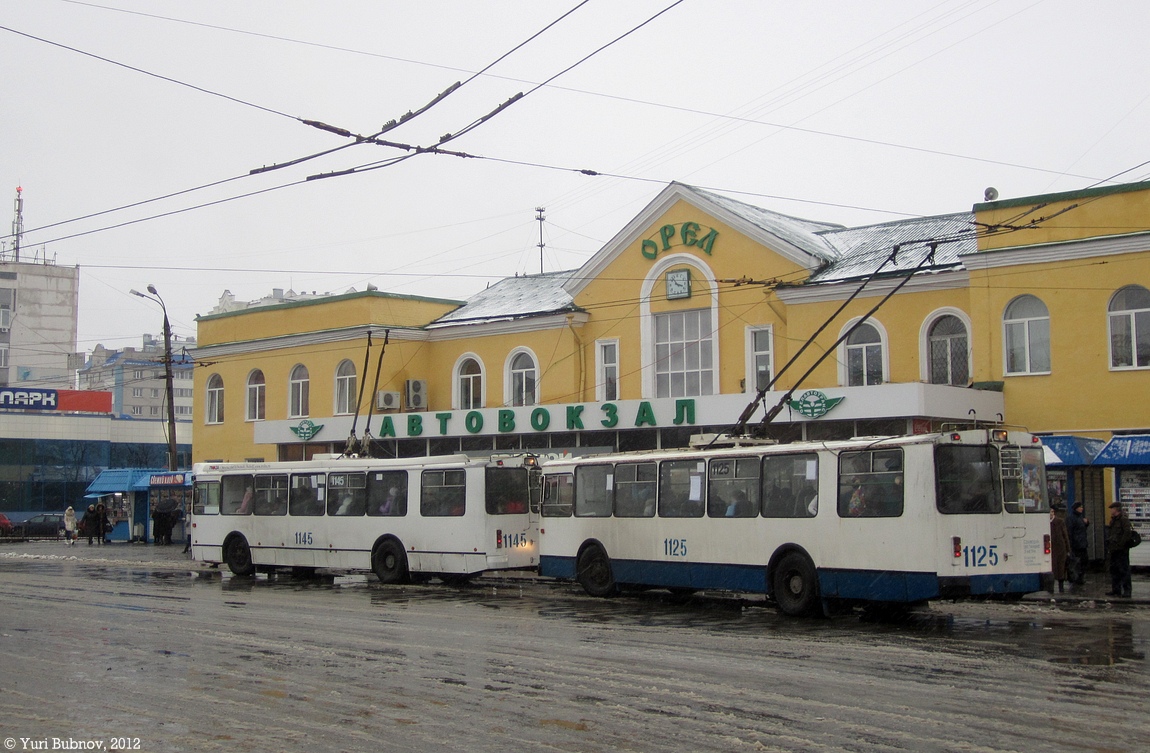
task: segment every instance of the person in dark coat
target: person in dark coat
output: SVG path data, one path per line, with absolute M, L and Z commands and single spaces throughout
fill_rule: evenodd
M 1130 598 L 1132 594 L 1132 585 L 1129 555 L 1129 551 L 1132 540 L 1132 527 L 1119 502 L 1113 502 L 1110 506 L 1111 519 L 1107 526 L 1106 539 L 1110 568 L 1112 588 L 1106 595 Z
M 97 519 L 97 514 L 95 505 L 90 504 L 84 514 L 80 522 L 80 529 L 83 534 L 87 536 L 89 546 L 92 545 L 93 537 L 97 535 L 99 525 Z
M 1080 501 L 1075 501 L 1066 520 L 1066 525 L 1070 541 L 1069 580 L 1076 585 L 1083 585 L 1088 562 L 1088 529 L 1090 522 L 1084 513 L 1084 504 Z
M 1065 519 L 1065 506 L 1060 503 L 1055 503 L 1050 509 L 1052 573 L 1057 582 L 1059 592 L 1064 592 L 1064 583 L 1067 579 L 1067 564 L 1070 548 L 1070 542 Z
M 102 545 L 105 541 L 105 537 L 111 528 L 110 522 L 103 502 L 96 505 L 96 513 L 95 528 L 98 544 Z

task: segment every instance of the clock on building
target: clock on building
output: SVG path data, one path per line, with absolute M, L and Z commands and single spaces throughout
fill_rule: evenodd
M 691 283 L 690 270 L 686 268 L 672 270 L 667 272 L 665 277 L 666 289 L 666 297 L 669 299 L 679 299 L 691 297 Z

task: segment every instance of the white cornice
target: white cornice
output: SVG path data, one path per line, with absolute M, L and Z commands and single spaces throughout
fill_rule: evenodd
M 221 357 L 289 348 L 303 347 L 365 339 L 369 331 L 377 338 L 382 338 L 384 332 L 388 331 L 390 340 L 424 341 L 428 340 L 428 334 L 421 329 L 392 327 L 381 325 L 362 325 L 360 326 L 295 334 L 276 337 L 237 341 L 197 347 L 190 351 L 197 358 Z
M 970 253 L 961 257 L 962 264 L 969 270 L 978 270 L 999 267 L 1067 261 L 1077 259 L 1150 251 L 1150 233 L 1142 232 L 1133 234 L 1042 244 L 1025 245 Z
M 844 300 L 854 293 L 862 282 L 858 279 L 805 286 L 776 288 L 776 293 L 781 301 L 788 304 L 813 303 Z M 968 271 L 963 270 L 949 271 L 914 275 L 903 288 L 903 292 L 924 292 L 968 288 L 970 279 Z M 905 278 L 899 277 L 879 279 L 869 283 L 858 298 L 872 298 L 885 296 Z
M 522 333 L 543 330 L 567 328 L 569 319 L 574 326 L 583 326 L 591 317 L 585 312 L 566 312 L 558 314 L 530 317 L 509 318 L 492 321 L 465 323 L 450 325 L 438 325 L 426 333 L 428 340 L 436 342 L 487 336 Z

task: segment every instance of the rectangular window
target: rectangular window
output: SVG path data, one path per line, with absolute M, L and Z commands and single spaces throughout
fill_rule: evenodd
M 255 476 L 255 491 L 253 501 L 255 515 L 280 516 L 286 515 L 288 507 L 288 476 L 284 474 Z
M 655 513 L 657 474 L 657 464 L 653 462 L 645 463 L 621 463 L 615 466 L 615 484 L 614 513 L 616 517 L 653 517 Z
M 1010 513 L 1045 513 L 1050 511 L 1046 491 L 1044 454 L 1042 448 L 1005 446 L 1000 449 L 1000 471 L 1002 482 L 1004 508 Z
M 312 474 L 293 474 L 291 478 L 291 488 L 289 496 L 289 514 L 293 516 L 317 516 L 325 514 L 326 502 L 326 476 L 320 472 Z
M 149 415 L 156 416 L 160 415 L 160 410 L 159 406 L 149 406 Z
M 619 375 L 618 340 L 603 340 L 597 342 L 597 399 L 601 401 L 614 401 L 619 399 L 619 392 L 618 381 Z
M 935 448 L 935 465 L 937 494 L 936 503 L 937 509 L 944 514 L 999 514 L 1002 510 L 1001 487 L 997 479 L 998 449 L 991 446 L 940 445 Z
M 132 394 L 131 392 L 133 398 L 143 398 L 143 388 L 132 388 Z
M 612 514 L 614 475 L 612 465 L 589 465 L 577 467 L 575 474 L 575 516 L 580 517 L 608 517 Z
M 772 367 L 772 328 L 756 328 L 752 327 L 747 329 L 747 360 L 748 372 L 746 376 L 745 387 L 745 392 L 757 392 L 765 388 L 769 384 L 773 374 Z
M 708 516 L 713 517 L 745 518 L 758 516 L 760 495 L 759 472 L 758 458 L 748 457 L 746 458 L 717 458 L 710 461 L 708 468 Z
M 261 382 L 256 384 L 249 384 L 247 390 L 247 421 L 260 421 L 265 419 L 266 411 L 266 384 Z
M 130 414 L 136 416 L 143 416 L 143 407 L 138 405 L 130 406 Z
M 408 477 L 406 471 L 381 471 L 368 474 L 367 503 L 367 514 L 373 516 L 392 516 L 401 517 L 407 515 L 408 501 Z
M 133 379 L 138 380 L 144 379 L 144 370 L 133 370 Z
M 897 517 L 902 515 L 904 501 L 902 449 L 888 449 L 841 453 L 839 460 L 839 487 L 838 512 L 840 517 Z
M 542 513 L 543 517 L 570 517 L 572 513 L 574 500 L 573 477 L 570 473 L 544 476 L 543 491 Z
M 9 346 L 5 343 L 0 343 L 0 368 L 5 368 L 9 366 Z
M 464 516 L 466 509 L 466 471 L 461 470 L 446 470 L 424 471 L 422 475 L 422 489 L 420 505 L 420 514 L 425 517 Z
M 681 397 L 713 394 L 713 337 L 710 309 L 663 313 L 655 315 L 655 377 L 657 397 Z
M 659 464 L 658 512 L 660 517 L 680 518 L 701 517 L 704 511 L 704 499 L 705 461 L 698 459 L 689 460 L 667 460 Z
M 328 475 L 327 482 L 328 495 L 327 500 L 327 515 L 332 516 L 361 516 L 365 514 L 367 502 L 366 481 L 366 473 L 332 473 Z
M 11 329 L 12 319 L 12 312 L 10 308 L 6 307 L 0 307 L 0 331 L 7 331 Z
M 529 496 L 527 468 L 504 468 L 487 468 L 485 476 L 485 508 L 488 514 L 498 515 L 509 514 L 523 514 L 528 512 Z
M 220 513 L 221 487 L 220 482 L 199 482 L 194 485 L 192 513 L 196 515 L 216 515 Z
M 227 515 L 247 515 L 253 513 L 254 487 L 255 487 L 254 476 L 248 474 L 223 476 L 221 483 L 221 513 Z
M 175 411 L 176 415 L 189 416 L 191 415 L 193 410 L 192 406 L 175 406 Z
M 800 518 L 817 516 L 818 507 L 817 487 L 818 483 L 818 455 L 813 453 L 766 456 L 763 463 L 762 488 L 764 517 L 779 518 Z

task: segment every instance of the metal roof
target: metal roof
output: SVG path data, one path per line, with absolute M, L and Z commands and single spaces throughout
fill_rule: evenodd
M 469 299 L 465 304 L 428 325 L 427 329 L 432 329 L 469 324 L 484 323 L 573 311 L 578 311 L 570 294 L 562 287 L 577 271 L 569 270 L 561 272 L 519 276 L 500 280 Z
M 832 223 L 820 222 L 794 217 L 755 206 L 708 191 L 690 186 L 683 186 L 691 191 L 720 206 L 759 228 L 784 240 L 806 252 L 828 261 L 837 258 L 838 252 L 820 234 L 828 231 L 843 230 L 843 226 Z
M 823 231 L 819 234 L 836 252 L 837 257 L 829 266 L 811 276 L 808 283 L 823 283 L 859 278 L 872 274 L 890 257 L 896 245 L 901 247 L 892 262 L 882 268 L 883 273 L 906 271 L 918 266 L 930 252 L 931 243 L 935 244 L 933 261 L 927 268 L 935 271 L 948 268 L 962 268 L 960 254 L 977 252 L 974 216 L 970 211 L 955 214 L 907 219 L 867 226 Z

